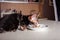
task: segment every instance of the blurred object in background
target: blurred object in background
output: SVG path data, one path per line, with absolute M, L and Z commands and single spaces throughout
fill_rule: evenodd
M 27 0 L 30 2 L 39 2 L 39 0 Z

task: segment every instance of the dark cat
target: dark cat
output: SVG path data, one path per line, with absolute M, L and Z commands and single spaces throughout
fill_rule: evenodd
M 18 18 L 17 20 L 18 14 L 16 13 L 12 14 L 11 14 L 5 17 L 4 16 L 0 22 L 1 26 L 0 24 L 0 30 L 9 31 L 16 30 L 18 27 L 19 23 Z

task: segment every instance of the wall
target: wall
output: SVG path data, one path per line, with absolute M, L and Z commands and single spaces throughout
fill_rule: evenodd
M 44 18 L 43 11 L 43 5 L 45 4 L 39 3 L 39 8 L 40 14 L 39 18 Z
M 1 3 L 1 10 L 7 9 L 11 9 L 9 8 L 14 9 L 15 9 L 19 12 L 21 10 L 23 11 L 21 12 L 25 15 L 31 14 L 30 13 L 31 10 L 36 10 L 38 13 L 39 9 L 39 4 L 37 3 Z

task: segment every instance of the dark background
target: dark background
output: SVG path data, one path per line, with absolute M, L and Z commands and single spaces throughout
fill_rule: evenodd
M 60 20 L 60 0 L 56 0 L 57 11 L 58 17 L 59 22 Z
M 54 6 L 53 5 L 49 5 L 49 0 L 45 0 L 44 2 L 43 9 L 43 14 L 45 18 L 48 18 L 48 20 L 55 20 L 54 8 Z M 53 1 L 52 0 L 52 2 L 53 2 Z

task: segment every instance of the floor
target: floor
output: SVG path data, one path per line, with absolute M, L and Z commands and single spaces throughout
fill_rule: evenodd
M 60 22 L 53 21 L 49 20 L 42 20 L 38 21 L 42 24 L 44 24 L 48 25 L 48 30 L 46 31 L 39 31 L 41 32 L 35 31 L 30 31 L 24 30 L 26 31 L 21 31 L 17 30 L 16 32 L 8 32 L 0 34 L 0 40 L 60 40 Z

